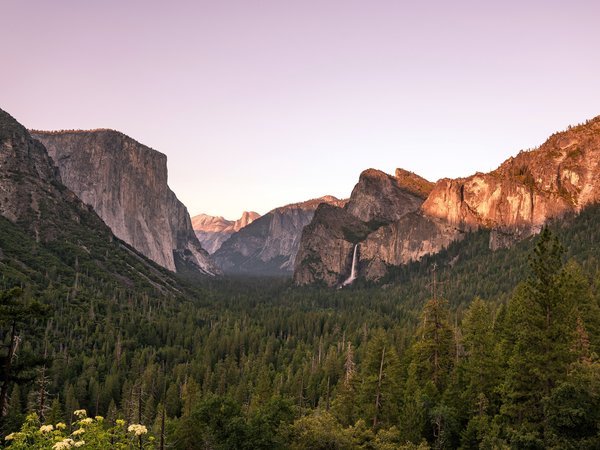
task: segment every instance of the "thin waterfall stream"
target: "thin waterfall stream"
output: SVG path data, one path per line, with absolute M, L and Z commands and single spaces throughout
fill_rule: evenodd
M 357 272 L 358 248 L 358 244 L 355 244 L 354 249 L 350 276 L 343 282 L 341 286 L 345 286 L 349 285 L 353 283 L 357 277 Z

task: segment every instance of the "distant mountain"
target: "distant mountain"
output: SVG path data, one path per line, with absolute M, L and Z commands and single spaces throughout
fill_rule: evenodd
M 119 289 L 140 292 L 146 290 L 173 295 L 181 294 L 179 283 L 171 273 L 152 262 L 116 237 L 90 206 L 86 205 L 62 183 L 60 174 L 42 143 L 32 138 L 28 131 L 6 112 L 0 110 L 0 216 L 0 270 L 5 286 L 27 286 L 33 289 L 47 289 L 67 298 L 72 297 L 87 282 L 94 285 L 94 293 L 103 290 L 115 292 Z
M 58 167 L 63 182 L 85 203 L 91 206 L 111 229 L 115 235 L 160 265 L 172 271 L 190 271 L 213 275 L 216 269 L 195 235 L 187 209 L 177 198 L 167 183 L 167 157 L 119 132 L 111 130 L 94 130 L 89 131 L 61 131 L 57 132 L 31 131 L 32 136 L 43 144 Z
M 344 205 L 347 200 L 340 200 L 332 196 L 327 196 L 303 202 L 292 204 L 275 209 L 255 220 L 247 226 L 232 234 L 213 255 L 214 261 L 225 273 L 234 274 L 257 275 L 289 275 L 293 272 L 295 259 L 299 246 L 302 230 L 311 221 L 317 207 L 322 203 L 340 206 Z
M 497 169 L 487 174 L 479 173 L 465 178 L 440 180 L 434 184 L 399 168 L 394 177 L 371 169 L 363 172 L 345 208 L 320 207 L 304 231 L 295 266 L 294 282 L 301 284 L 321 282 L 331 286 L 338 285 L 349 276 L 356 244 L 359 275 L 373 281 L 385 276 L 390 266 L 398 266 L 438 252 L 454 241 L 462 239 L 466 233 L 480 229 L 490 229 L 490 249 L 496 249 L 512 245 L 516 242 L 537 233 L 548 220 L 573 212 L 578 213 L 583 208 L 600 200 L 600 116 L 584 124 L 553 135 L 539 149 L 521 153 L 505 162 Z
M 244 212 L 240 218 L 234 221 L 225 219 L 220 216 L 212 216 L 204 214 L 200 214 L 192 217 L 192 226 L 197 236 L 203 247 L 210 255 L 219 249 L 223 242 L 227 240 L 234 233 L 238 231 L 260 217 L 260 213 L 252 212 Z

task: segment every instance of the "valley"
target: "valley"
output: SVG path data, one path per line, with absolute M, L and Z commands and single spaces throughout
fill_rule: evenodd
M 597 353 L 600 349 L 600 268 L 598 258 L 600 211 L 597 181 L 600 122 L 598 118 L 553 136 L 537 150 L 519 154 L 491 173 L 433 183 L 400 168 L 393 176 L 374 169 L 364 170 L 348 200 L 328 196 L 277 208 L 262 216 L 248 212 L 238 221 L 190 214 L 167 185 L 165 156 L 115 131 L 29 132 L 6 112 L 0 113 L 1 166 L 0 266 L 3 285 L 0 324 L 8 362 L 18 350 L 18 364 L 2 365 L 1 426 L 8 448 L 27 448 L 28 443 L 97 442 L 98 448 L 122 438 L 123 445 L 188 449 L 359 448 L 564 448 L 567 444 L 594 449 L 600 436 Z M 84 409 L 88 418 L 72 415 Z M 584 399 L 575 406 L 569 398 Z

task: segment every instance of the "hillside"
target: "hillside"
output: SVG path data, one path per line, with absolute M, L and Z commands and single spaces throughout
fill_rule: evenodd
M 294 264 L 300 243 L 301 234 L 304 228 L 312 219 L 319 204 L 341 205 L 345 204 L 345 200 L 340 200 L 332 196 L 325 196 L 320 198 L 288 205 L 274 209 L 233 234 L 227 239 L 213 255 L 214 261 L 226 274 L 258 276 L 265 275 L 288 276 L 294 271 Z

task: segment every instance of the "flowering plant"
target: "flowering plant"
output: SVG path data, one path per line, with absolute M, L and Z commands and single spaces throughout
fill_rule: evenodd
M 117 419 L 112 427 L 102 416 L 88 417 L 86 410 L 78 410 L 72 414 L 78 419 L 72 422 L 70 430 L 68 430 L 66 424 L 61 422 L 54 424 L 41 424 L 37 414 L 28 415 L 20 431 L 9 434 L 4 438 L 5 448 L 12 450 L 65 450 L 79 448 L 83 450 L 103 450 L 109 448 L 121 450 L 136 449 L 156 449 L 154 438 L 145 436 L 149 433 L 145 425 L 137 424 L 131 424 L 127 427 L 126 420 Z

